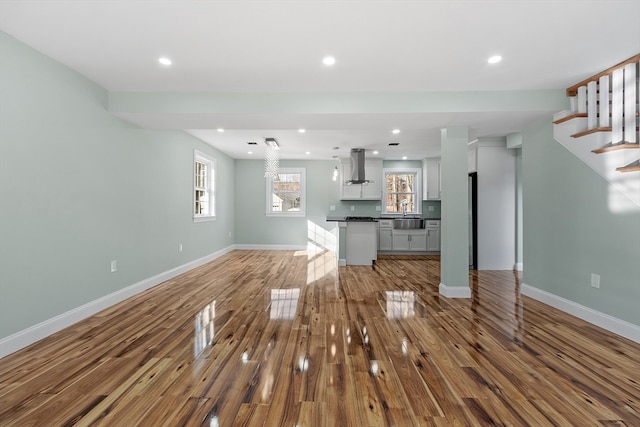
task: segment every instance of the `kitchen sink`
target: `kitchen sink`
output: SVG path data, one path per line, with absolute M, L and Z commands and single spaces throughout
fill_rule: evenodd
M 425 220 L 418 218 L 395 218 L 393 221 L 393 229 L 421 229 L 425 228 Z

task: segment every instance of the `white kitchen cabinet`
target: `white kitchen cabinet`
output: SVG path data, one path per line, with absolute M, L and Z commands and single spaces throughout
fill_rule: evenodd
M 441 248 L 440 239 L 440 220 L 427 220 L 426 227 L 427 232 L 426 241 L 427 251 L 434 252 L 440 252 Z
M 440 244 L 440 229 L 428 229 L 427 232 L 427 251 L 440 252 L 441 249 Z
M 379 229 L 378 250 L 385 251 L 389 251 L 393 249 L 392 232 L 392 228 L 393 220 L 381 220 L 377 223 L 379 224 Z
M 408 232 L 399 231 L 392 233 L 392 246 L 393 250 L 398 251 L 408 251 L 410 248 L 410 237 Z
M 440 171 L 440 158 L 427 158 L 423 160 L 423 168 L 425 169 L 423 173 L 423 200 L 440 200 L 441 196 Z
M 390 229 L 380 229 L 379 236 L 379 250 L 384 251 L 389 251 L 393 249 L 392 242 L 392 230 Z
M 383 170 L 383 161 L 380 159 L 365 160 L 365 178 L 371 181 L 367 185 L 363 184 L 362 187 L 363 199 L 381 200 L 382 194 Z
M 340 199 L 343 200 L 362 200 L 362 184 L 346 184 L 344 178 L 342 181 Z M 348 178 L 350 175 L 349 173 L 343 174 L 340 176 Z
M 392 246 L 394 251 L 427 251 L 427 244 L 426 239 L 427 233 L 426 229 L 410 230 L 398 230 L 396 229 L 392 231 Z
M 351 178 L 351 159 L 347 158 L 340 161 L 340 176 L 341 180 L 340 193 L 340 200 L 381 200 L 382 188 L 382 159 L 365 159 L 365 178 L 370 181 L 366 184 L 350 184 L 345 183 Z

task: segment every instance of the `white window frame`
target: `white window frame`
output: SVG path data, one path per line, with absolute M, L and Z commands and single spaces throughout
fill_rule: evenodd
M 420 215 L 422 212 L 422 172 L 421 168 L 383 168 L 382 197 L 382 213 L 389 215 L 402 215 L 402 213 L 396 212 L 387 212 L 387 175 L 392 175 L 411 174 L 415 175 L 414 180 L 413 197 L 414 199 L 415 211 L 407 211 L 407 214 L 414 215 Z
M 204 153 L 194 149 L 194 156 L 192 178 L 193 178 L 192 201 L 193 222 L 199 222 L 212 221 L 216 219 L 216 214 L 215 210 L 216 204 L 216 193 L 215 189 L 216 179 L 216 163 L 215 159 Z M 209 195 L 208 213 L 204 214 L 200 214 L 196 213 L 196 191 L 204 189 Z M 196 187 L 197 183 L 196 176 L 196 163 L 201 163 L 205 165 L 207 172 L 206 187 Z
M 265 178 L 266 184 L 266 216 L 279 217 L 306 217 L 306 168 L 280 168 L 278 173 L 289 174 L 300 174 L 300 211 L 273 211 L 273 180 L 270 178 Z

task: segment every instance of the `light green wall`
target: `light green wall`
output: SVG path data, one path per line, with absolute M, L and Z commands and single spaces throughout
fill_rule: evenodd
M 0 291 L 0 339 L 148 278 L 232 245 L 234 184 L 234 160 L 182 132 L 142 130 L 123 122 L 106 111 L 107 93 L 103 88 L 5 34 L 0 32 Z M 217 161 L 219 218 L 214 222 L 193 224 L 191 211 L 192 201 L 193 148 L 211 154 Z M 110 273 L 110 260 L 117 260 L 118 272 Z M 183 252 L 178 251 L 178 243 L 183 243 Z
M 295 218 L 269 217 L 265 216 L 266 206 L 266 184 L 264 176 L 264 160 L 236 160 L 235 177 L 236 186 L 239 190 L 235 200 L 236 226 L 235 242 L 239 244 L 254 245 L 306 246 L 309 232 L 315 234 L 327 232 L 333 233 L 337 226 L 336 222 L 327 222 L 326 219 L 331 205 L 336 205 L 339 197 L 339 182 L 331 180 L 336 162 L 330 161 L 280 160 L 280 167 L 301 167 L 306 169 L 306 188 L 307 194 L 306 217 Z M 322 238 L 320 235 L 310 239 Z
M 640 326 L 640 212 L 637 207 L 620 195 L 603 179 L 553 139 L 551 118 L 535 125 L 523 132 L 522 160 L 523 164 L 523 228 L 524 283 L 633 324 Z M 601 276 L 600 289 L 589 286 L 592 272 Z M 614 200 L 619 204 L 614 207 L 609 204 Z

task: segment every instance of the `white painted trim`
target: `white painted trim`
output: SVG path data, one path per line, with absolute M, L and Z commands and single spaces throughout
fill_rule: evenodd
M 471 290 L 467 285 L 466 287 L 462 286 L 448 286 L 440 282 L 439 287 L 439 293 L 443 296 L 447 298 L 471 298 Z
M 640 326 L 628 322 L 597 311 L 543 290 L 534 287 L 523 283 L 521 285 L 521 294 L 530 297 L 602 328 L 608 331 L 619 335 L 640 344 Z
M 213 221 L 216 221 L 216 202 L 217 166 L 216 159 L 207 154 L 196 149 L 194 149 L 193 165 L 194 165 L 192 197 L 193 198 L 192 207 L 193 219 L 194 223 Z M 206 189 L 209 197 L 209 214 L 205 215 L 195 215 L 195 192 L 196 188 L 195 169 L 196 162 L 205 163 L 209 171 L 208 174 L 209 181 Z
M 219 251 L 164 272 L 92 301 L 6 337 L 0 340 L 0 358 L 10 354 L 36 342 L 77 322 L 95 314 L 107 308 L 192 269 L 211 261 L 233 250 L 233 245 Z
M 306 245 L 273 245 L 251 244 L 235 244 L 233 249 L 242 250 L 307 250 L 308 246 Z
M 409 167 L 405 168 L 382 168 L 382 176 L 383 182 L 387 181 L 386 175 L 401 174 L 415 174 L 414 187 L 414 200 L 420 200 L 420 196 L 423 195 L 422 185 L 423 186 L 422 168 L 412 168 Z M 415 211 L 411 212 L 407 212 L 407 214 L 414 215 L 422 215 L 422 203 L 415 203 Z M 387 185 L 382 186 L 382 193 L 381 200 L 387 200 Z M 382 207 L 381 215 L 394 215 L 394 212 L 386 212 L 386 205 Z
M 523 263 L 515 263 L 513 269 L 517 271 L 523 271 Z
M 306 217 L 306 201 L 307 197 L 306 182 L 306 168 L 302 167 L 302 168 L 295 167 L 293 168 L 279 168 L 278 173 L 281 174 L 300 174 L 300 206 L 299 211 L 273 211 L 273 180 L 271 179 L 265 178 L 266 188 L 266 196 L 265 200 L 266 206 L 265 215 L 268 217 Z

